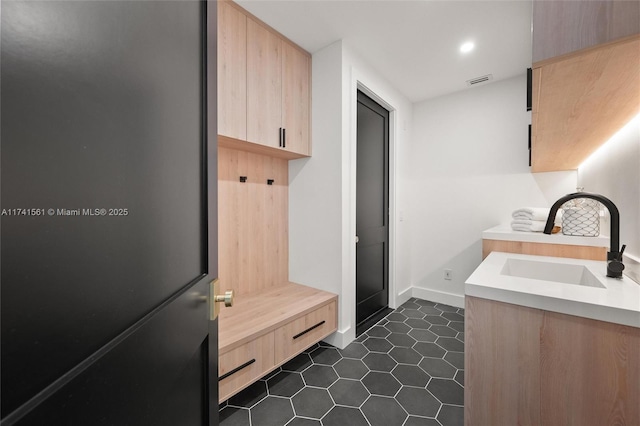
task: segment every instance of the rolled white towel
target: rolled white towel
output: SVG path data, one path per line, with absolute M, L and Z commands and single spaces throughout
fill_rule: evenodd
M 513 230 L 519 231 L 532 232 L 543 232 L 547 221 L 528 220 L 524 220 L 520 219 L 521 220 L 515 220 L 511 222 L 511 226 Z
M 512 216 L 514 219 L 519 218 L 533 220 L 542 221 L 546 220 L 549 214 L 550 210 L 549 208 L 525 207 L 513 211 Z
M 544 219 L 534 219 L 532 215 L 531 215 L 519 213 L 517 214 L 512 215 L 512 218 L 515 220 L 545 220 L 546 222 L 546 218 Z

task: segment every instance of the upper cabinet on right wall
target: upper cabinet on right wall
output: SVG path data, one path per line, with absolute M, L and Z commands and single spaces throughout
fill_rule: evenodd
M 556 57 L 638 33 L 640 25 L 640 1 L 589 1 L 585 0 L 575 1 L 565 1 L 533 0 L 533 63 Z
M 585 159 L 636 115 L 640 112 L 640 1 L 563 1 L 533 0 L 533 94 L 532 117 L 532 172 L 540 172 L 576 169 Z

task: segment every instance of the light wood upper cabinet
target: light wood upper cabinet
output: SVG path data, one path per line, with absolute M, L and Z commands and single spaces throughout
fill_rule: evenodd
M 279 131 L 282 121 L 281 105 L 282 89 L 282 42 L 279 36 L 252 19 L 248 19 L 247 34 L 247 141 L 278 148 L 281 144 Z
M 640 2 L 636 1 L 607 0 L 599 1 L 562 1 L 534 0 L 533 5 L 533 63 L 604 43 L 640 32 Z
M 311 56 L 306 52 L 233 2 L 219 0 L 219 45 L 218 49 L 219 119 L 219 145 L 226 147 L 289 159 L 310 156 L 310 126 Z
M 247 48 L 247 16 L 227 2 L 219 1 L 218 7 L 218 133 L 232 138 L 244 140 L 247 138 Z
M 282 61 L 283 71 L 282 116 L 282 125 L 286 130 L 285 149 L 310 156 L 310 59 L 309 55 L 287 42 L 283 40 L 283 57 Z
M 640 88 L 640 34 L 590 48 L 554 59 L 547 60 L 533 66 L 532 140 L 532 172 L 544 172 L 575 169 L 597 149 L 640 112 L 639 92 Z
M 605 143 L 622 127 L 640 112 L 638 98 L 640 84 L 640 2 L 615 0 L 593 1 L 577 1 L 533 0 L 533 56 L 531 154 L 532 172 L 574 170 L 600 146 Z

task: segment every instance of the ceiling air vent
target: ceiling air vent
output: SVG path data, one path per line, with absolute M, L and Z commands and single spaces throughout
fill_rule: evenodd
M 492 80 L 493 79 L 493 75 L 492 74 L 488 74 L 483 76 L 471 79 L 466 81 L 467 86 L 471 87 L 472 86 L 484 83 Z

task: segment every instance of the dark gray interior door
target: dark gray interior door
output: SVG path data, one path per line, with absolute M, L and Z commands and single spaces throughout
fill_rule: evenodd
M 1 32 L 1 328 L 1 425 L 217 425 L 217 325 L 208 321 L 208 283 L 217 276 L 215 43 L 215 8 L 197 1 L 2 1 Z
M 388 225 L 389 211 L 389 112 L 363 93 L 358 90 L 357 101 L 357 162 L 356 231 L 358 238 L 356 249 L 356 320 L 359 324 L 388 306 L 388 259 L 389 255 L 388 240 L 389 229 Z

